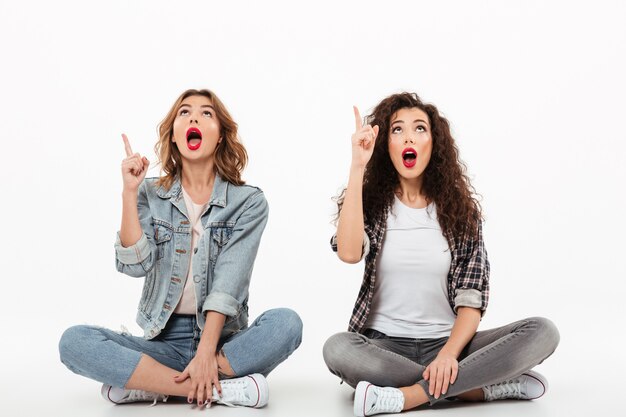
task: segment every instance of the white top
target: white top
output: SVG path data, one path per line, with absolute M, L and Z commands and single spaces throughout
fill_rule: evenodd
M 191 258 L 184 289 L 181 298 L 174 311 L 177 314 L 186 314 L 195 315 L 197 307 L 196 305 L 195 288 L 193 278 L 193 256 L 198 242 L 204 231 L 200 218 L 206 207 L 208 202 L 201 205 L 194 203 L 183 187 L 182 191 L 190 222 L 192 229 L 192 239 Z
M 417 209 L 406 206 L 396 197 L 387 219 L 386 231 L 380 253 L 377 259 L 376 282 L 371 311 L 365 327 L 373 328 L 390 336 L 429 339 L 449 336 L 455 320 L 455 316 L 448 302 L 448 277 L 451 261 L 451 254 L 446 240 L 438 223 L 434 203 L 425 208 Z

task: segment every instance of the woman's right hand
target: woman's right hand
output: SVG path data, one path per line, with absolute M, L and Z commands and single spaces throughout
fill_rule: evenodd
M 147 158 L 142 156 L 138 153 L 133 153 L 133 152 L 126 134 L 121 134 L 125 145 L 126 157 L 122 162 L 121 168 L 122 172 L 124 191 L 127 192 L 137 192 L 139 186 L 145 177 L 149 166 L 149 162 Z
M 356 129 L 351 139 L 352 143 L 352 165 L 360 168 L 364 168 L 371 158 L 379 130 L 379 126 L 363 125 L 361 116 L 357 107 L 353 105 Z

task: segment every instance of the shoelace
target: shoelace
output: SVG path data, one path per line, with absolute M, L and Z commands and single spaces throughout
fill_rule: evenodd
M 151 406 L 155 406 L 157 403 L 161 398 L 163 403 L 167 402 L 169 396 L 165 395 L 141 390 L 130 390 L 128 398 L 129 401 L 142 401 L 153 400 Z
M 389 389 L 378 387 L 375 392 L 377 396 L 376 400 L 371 409 L 367 411 L 367 415 L 374 412 L 379 412 L 400 411 L 403 403 L 403 394 L 399 390 L 395 389 Z
M 250 400 L 246 395 L 245 385 L 247 381 L 241 380 L 237 381 L 231 381 L 223 383 L 222 392 L 222 396 L 216 396 L 217 399 L 221 404 L 232 407 L 245 407 L 241 404 Z M 228 397 L 228 400 L 223 399 Z M 241 385 L 242 387 L 238 386 Z
M 518 378 L 513 380 L 503 382 L 487 387 L 493 399 L 510 398 L 520 399 L 524 396 L 521 389 L 521 382 Z

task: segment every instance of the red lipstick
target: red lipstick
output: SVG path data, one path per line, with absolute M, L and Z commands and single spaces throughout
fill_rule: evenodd
M 402 157 L 404 166 L 408 168 L 411 168 L 416 165 L 417 158 L 418 154 L 416 150 L 413 148 L 408 147 L 410 148 L 405 148 L 402 153 Z
M 194 127 L 190 127 L 186 133 L 187 141 L 187 145 L 190 150 L 196 150 L 200 148 L 202 141 L 202 136 L 201 132 L 198 128 Z

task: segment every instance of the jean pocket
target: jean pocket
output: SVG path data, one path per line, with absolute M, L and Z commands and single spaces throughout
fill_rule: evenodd
M 386 339 L 390 338 L 387 335 L 381 332 L 374 329 L 368 328 L 363 333 L 363 335 L 370 339 L 379 340 Z

